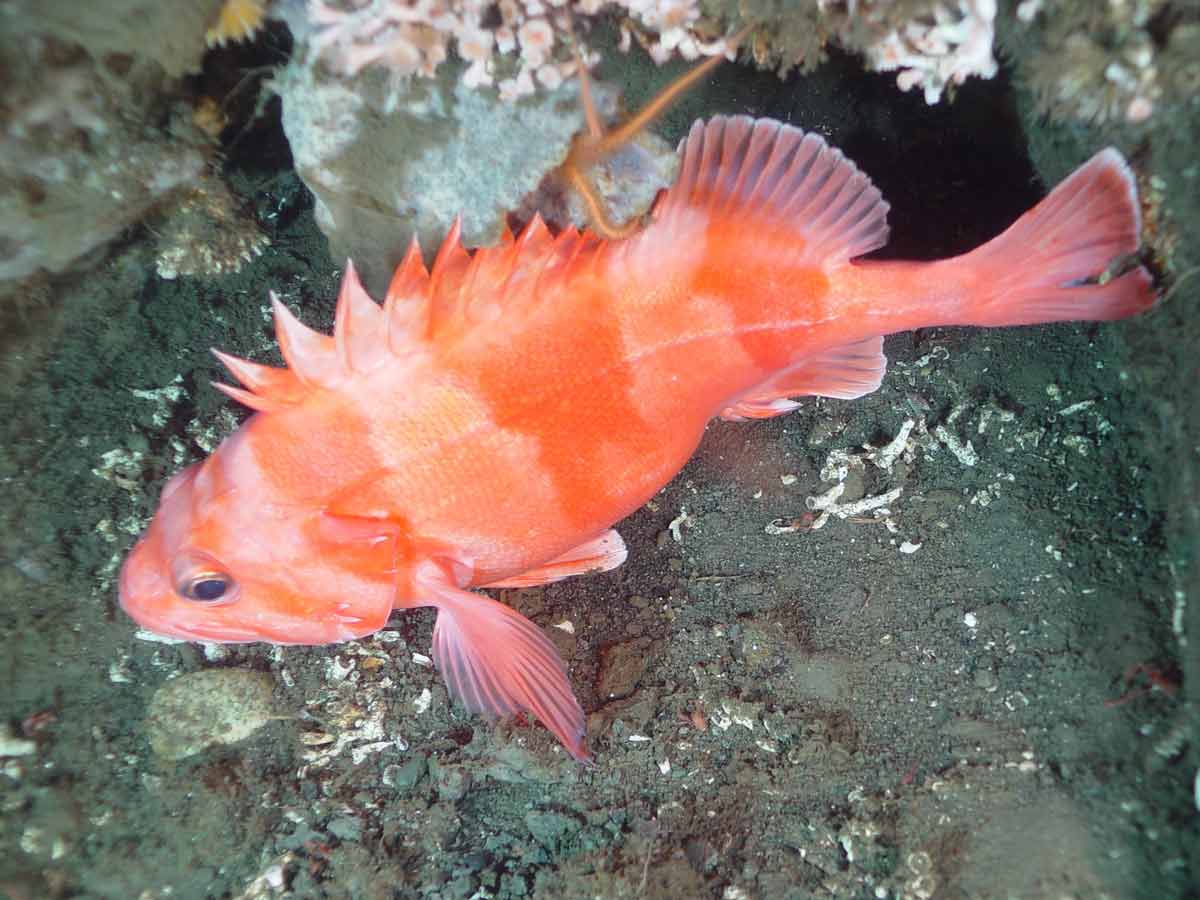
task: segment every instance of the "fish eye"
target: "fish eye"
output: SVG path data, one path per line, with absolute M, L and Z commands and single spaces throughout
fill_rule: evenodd
M 198 604 L 213 605 L 223 605 L 234 601 L 238 594 L 237 582 L 216 560 L 204 553 L 192 550 L 186 550 L 178 555 L 173 562 L 172 567 L 174 590 L 179 597 Z
M 179 593 L 184 597 L 195 602 L 212 603 L 225 599 L 235 586 L 233 580 L 228 576 L 222 573 L 209 572 L 194 576 L 187 582 L 180 586 Z

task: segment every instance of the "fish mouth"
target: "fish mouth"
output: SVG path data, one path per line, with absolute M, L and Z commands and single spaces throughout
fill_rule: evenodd
M 340 623 L 330 627 L 294 627 L 282 626 L 276 634 L 265 628 L 255 630 L 233 626 L 223 623 L 192 622 L 187 624 L 167 624 L 147 621 L 144 617 L 136 619 L 139 626 L 146 631 L 158 636 L 179 640 L 226 644 L 257 643 L 291 646 L 318 646 L 356 640 L 376 629 L 363 632 Z
M 141 620 L 137 624 L 144 630 L 158 636 L 180 640 L 216 643 L 248 643 L 270 641 L 249 630 L 222 625 L 192 625 L 184 626 L 176 624 L 169 625 Z

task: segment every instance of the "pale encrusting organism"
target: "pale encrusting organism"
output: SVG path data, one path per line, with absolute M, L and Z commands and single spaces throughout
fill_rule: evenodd
M 820 61 L 828 43 L 862 55 L 869 70 L 897 72 L 897 84 L 904 90 L 919 88 L 931 105 L 969 77 L 991 78 L 998 69 L 993 53 L 996 1 L 988 0 L 817 0 L 783 6 L 752 2 L 744 8 L 707 8 L 698 0 L 470 0 L 310 0 L 305 8 L 292 0 L 282 14 L 310 51 L 312 60 L 351 78 L 367 67 L 385 68 L 393 77 L 430 76 L 454 53 L 467 64 L 462 78 L 470 87 L 495 86 L 501 99 L 510 102 L 541 89 L 553 90 L 578 72 L 577 46 L 588 66 L 599 58 L 586 49 L 586 37 L 574 32 L 592 16 L 613 16 L 619 24 L 621 49 L 628 50 L 636 39 L 659 65 L 677 56 L 687 60 L 729 54 L 737 42 L 726 38 L 720 18 L 713 18 L 714 9 L 771 23 L 756 38 L 753 48 L 756 62 L 771 63 L 784 71 L 798 65 L 810 67 Z
M 942 323 L 993 326 L 1069 320 L 1114 320 L 1147 309 L 1156 301 L 1151 275 L 1137 263 L 1140 221 L 1133 176 L 1115 149 L 1100 152 L 997 238 L 962 256 L 930 263 L 858 261 L 887 241 L 887 205 L 866 176 L 820 138 L 772 120 L 722 117 L 696 123 L 682 146 L 681 173 L 641 232 L 612 242 L 569 228 L 553 236 L 538 218 L 501 246 L 468 254 L 453 229 L 428 272 L 415 245 L 395 274 L 382 307 L 365 294 L 351 265 L 344 276 L 332 338 L 309 330 L 276 299 L 275 325 L 286 369 L 220 356 L 242 387 L 222 390 L 258 411 L 205 461 L 178 473 L 164 489 L 159 511 L 121 570 L 120 597 L 126 612 L 151 631 L 189 639 L 313 644 L 355 639 L 381 628 L 395 608 L 436 607 L 433 657 L 452 694 L 472 710 L 495 715 L 531 712 L 579 759 L 586 759 L 585 718 L 555 647 L 533 623 L 476 588 L 534 585 L 621 565 L 627 550 L 612 525 L 648 501 L 687 461 L 710 418 L 776 417 L 795 408 L 798 396 L 857 397 L 877 389 L 884 375 L 883 334 Z
M 265 20 L 268 0 L 225 0 L 217 14 L 216 18 L 206 32 L 205 39 L 208 46 L 224 46 L 228 43 L 251 39 L 262 26 Z
M 1015 11 L 1019 24 L 1010 38 L 1021 79 L 1032 89 L 1039 111 L 1055 119 L 1137 127 L 1164 110 L 1187 109 L 1200 89 L 1200 25 L 1196 8 L 1161 0 L 1126 0 L 1122 2 L 1091 3 L 1078 0 L 1023 0 Z

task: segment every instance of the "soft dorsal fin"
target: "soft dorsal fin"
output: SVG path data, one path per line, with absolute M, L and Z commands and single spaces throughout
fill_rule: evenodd
M 788 398 L 799 396 L 821 396 L 842 399 L 855 399 L 879 389 L 886 369 L 886 359 L 882 350 L 882 337 L 877 336 L 840 346 L 809 356 L 759 385 L 721 413 L 721 418 L 732 421 L 773 417 L 791 412 L 801 405 Z
M 754 120 L 744 115 L 695 122 L 681 146 L 683 156 L 679 178 L 658 207 L 657 222 L 669 228 L 674 218 L 703 213 L 710 222 L 748 228 L 783 239 L 797 259 L 813 266 L 835 266 L 882 246 L 887 241 L 887 204 L 867 176 L 820 137 L 770 119 Z

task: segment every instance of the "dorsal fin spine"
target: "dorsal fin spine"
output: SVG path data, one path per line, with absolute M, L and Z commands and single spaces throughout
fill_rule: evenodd
M 547 287 L 545 280 L 547 274 L 555 260 L 554 246 L 552 245 L 544 249 L 538 259 L 531 261 L 536 267 L 532 280 L 533 288 L 531 296 L 538 297 Z
M 277 337 L 281 352 L 290 370 L 300 382 L 310 387 L 318 387 L 330 381 L 330 363 L 336 364 L 336 355 L 333 345 L 333 339 L 308 328 L 280 301 L 275 293 L 270 292 Z
M 571 270 L 582 252 L 586 244 L 586 239 L 581 235 L 576 235 L 570 254 L 567 258 L 563 265 L 563 270 L 567 271 Z
M 504 296 L 509 288 L 516 270 L 519 257 L 519 245 L 514 241 L 510 241 L 505 250 L 505 256 L 500 264 L 503 268 L 503 274 L 498 280 L 500 287 L 499 292 L 500 296 Z
M 394 272 L 385 296 L 384 307 L 385 315 L 390 316 L 399 304 L 414 299 L 409 295 L 419 281 L 428 280 L 428 273 L 425 269 L 418 237 L 414 234 L 401 262 Z
M 389 286 L 384 305 L 386 341 L 389 351 L 395 356 L 401 356 L 409 350 L 413 340 L 422 338 L 428 333 L 430 310 L 430 275 L 425 266 L 418 238 L 414 235 L 404 258 L 394 274 Z
M 350 292 L 352 281 L 357 279 L 352 260 L 347 259 L 340 287 L 338 300 L 336 304 L 334 330 L 335 347 L 340 366 L 344 373 L 349 374 L 354 371 L 350 352 L 351 304 Z
M 522 271 L 517 263 L 529 260 L 529 249 L 536 239 L 540 238 L 545 233 L 546 228 L 539 212 L 535 213 L 533 217 L 520 232 L 513 244 L 511 250 L 511 264 L 500 290 L 500 296 L 507 296 L 512 288 L 514 279 L 518 271 Z M 529 271 L 523 271 L 527 276 Z
M 270 396 L 255 393 L 220 382 L 209 382 L 215 388 L 236 401 L 254 410 L 261 412 L 276 412 L 291 404 L 280 401 Z
M 477 296 L 477 290 L 480 272 L 487 257 L 484 251 L 476 250 L 471 257 L 457 292 L 457 296 L 452 315 L 459 317 L 467 317 L 470 313 L 469 307 L 473 298 Z
M 430 310 L 425 324 L 427 328 L 426 337 L 431 337 L 445 322 L 447 301 L 454 299 L 443 297 L 441 289 L 447 273 L 461 252 L 465 253 L 461 244 L 461 216 L 456 216 L 450 230 L 442 242 L 431 269 L 428 289 Z
M 246 388 L 252 391 L 257 391 L 269 380 L 270 373 L 287 371 L 264 366 L 224 352 L 212 347 L 211 351 L 233 377 Z
M 436 296 L 438 284 L 443 278 L 452 258 L 461 247 L 461 217 L 456 217 L 450 229 L 439 248 L 430 272 L 430 278 L 433 285 L 432 293 Z

